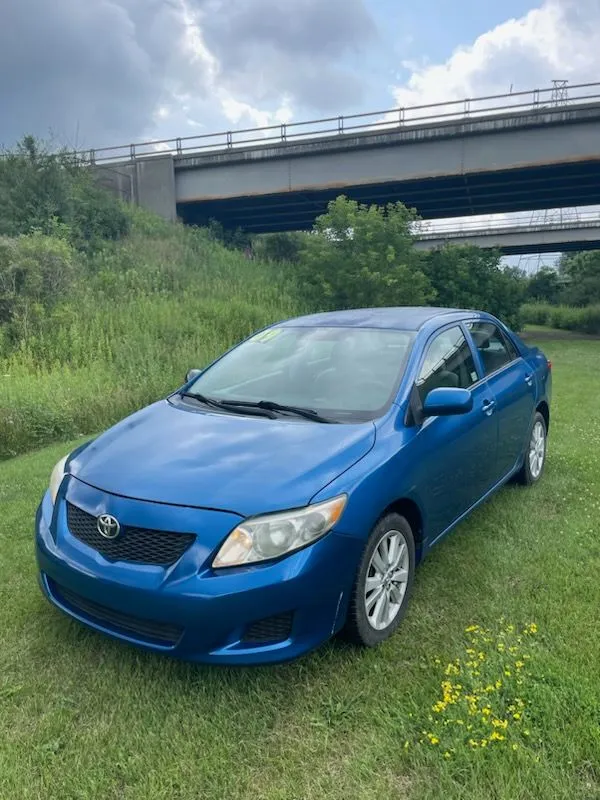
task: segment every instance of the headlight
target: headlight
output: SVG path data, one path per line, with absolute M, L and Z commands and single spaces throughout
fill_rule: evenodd
M 247 520 L 234 529 L 225 540 L 213 562 L 213 567 L 218 568 L 243 565 L 276 558 L 305 546 L 326 534 L 340 518 L 347 501 L 345 494 L 328 501 L 296 510 L 256 517 Z
M 54 504 L 61 483 L 65 473 L 65 468 L 68 456 L 66 456 L 57 463 L 53 469 L 51 474 L 49 487 L 52 503 Z

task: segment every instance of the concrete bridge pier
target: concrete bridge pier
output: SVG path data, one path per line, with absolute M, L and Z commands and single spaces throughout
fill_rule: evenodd
M 94 167 L 98 182 L 128 202 L 132 202 L 172 222 L 177 218 L 174 159 L 172 155 L 165 155 L 136 160 L 132 162 L 100 165 Z

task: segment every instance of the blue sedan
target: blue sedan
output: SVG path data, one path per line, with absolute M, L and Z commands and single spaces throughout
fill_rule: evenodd
M 542 476 L 550 418 L 551 364 L 537 348 L 531 348 L 490 314 L 437 308 L 383 308 L 316 314 L 279 323 L 258 332 L 202 370 L 191 370 L 182 389 L 132 415 L 57 463 L 36 516 L 36 550 L 41 588 L 52 604 L 85 625 L 123 641 L 189 660 L 235 664 L 275 662 L 300 656 L 339 632 L 360 645 L 373 646 L 388 638 L 400 624 L 410 596 L 417 564 L 464 517 L 511 478 L 530 486 Z

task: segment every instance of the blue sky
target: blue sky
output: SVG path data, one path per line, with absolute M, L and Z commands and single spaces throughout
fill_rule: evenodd
M 526 0 L 508 0 L 504 2 L 480 0 L 422 0 L 416 4 L 390 0 L 367 0 L 385 43 L 377 58 L 381 70 L 386 72 L 390 80 L 396 81 L 409 78 L 410 70 L 401 67 L 402 61 L 408 61 L 436 63 L 448 59 L 459 45 L 470 45 L 480 36 L 509 19 L 521 17 L 537 5 Z

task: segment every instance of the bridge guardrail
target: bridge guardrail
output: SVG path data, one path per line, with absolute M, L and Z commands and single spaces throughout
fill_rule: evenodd
M 474 218 L 458 223 L 454 222 L 450 219 L 439 222 L 426 220 L 416 222 L 413 227 L 413 232 L 421 241 L 458 238 L 471 235 L 489 235 L 505 232 L 517 233 L 531 231 L 569 230 L 577 227 L 586 228 L 600 227 L 600 209 L 587 211 L 570 212 L 564 209 L 559 209 L 555 211 L 548 211 L 549 217 L 544 220 L 524 219 L 518 219 L 514 217 L 498 218 Z
M 550 110 L 566 109 L 600 101 L 600 82 L 568 86 L 568 98 L 562 93 L 558 94 L 555 87 L 456 100 L 347 115 L 234 130 L 226 130 L 213 133 L 159 140 L 151 140 L 110 147 L 95 148 L 76 152 L 75 156 L 88 163 L 117 162 L 129 162 L 138 158 L 168 154 L 179 156 L 193 152 L 221 151 L 272 143 L 282 146 L 306 139 L 343 136 L 373 130 L 392 131 L 408 127 L 425 126 L 436 122 L 477 120 L 489 115 L 507 111 L 544 113 Z

